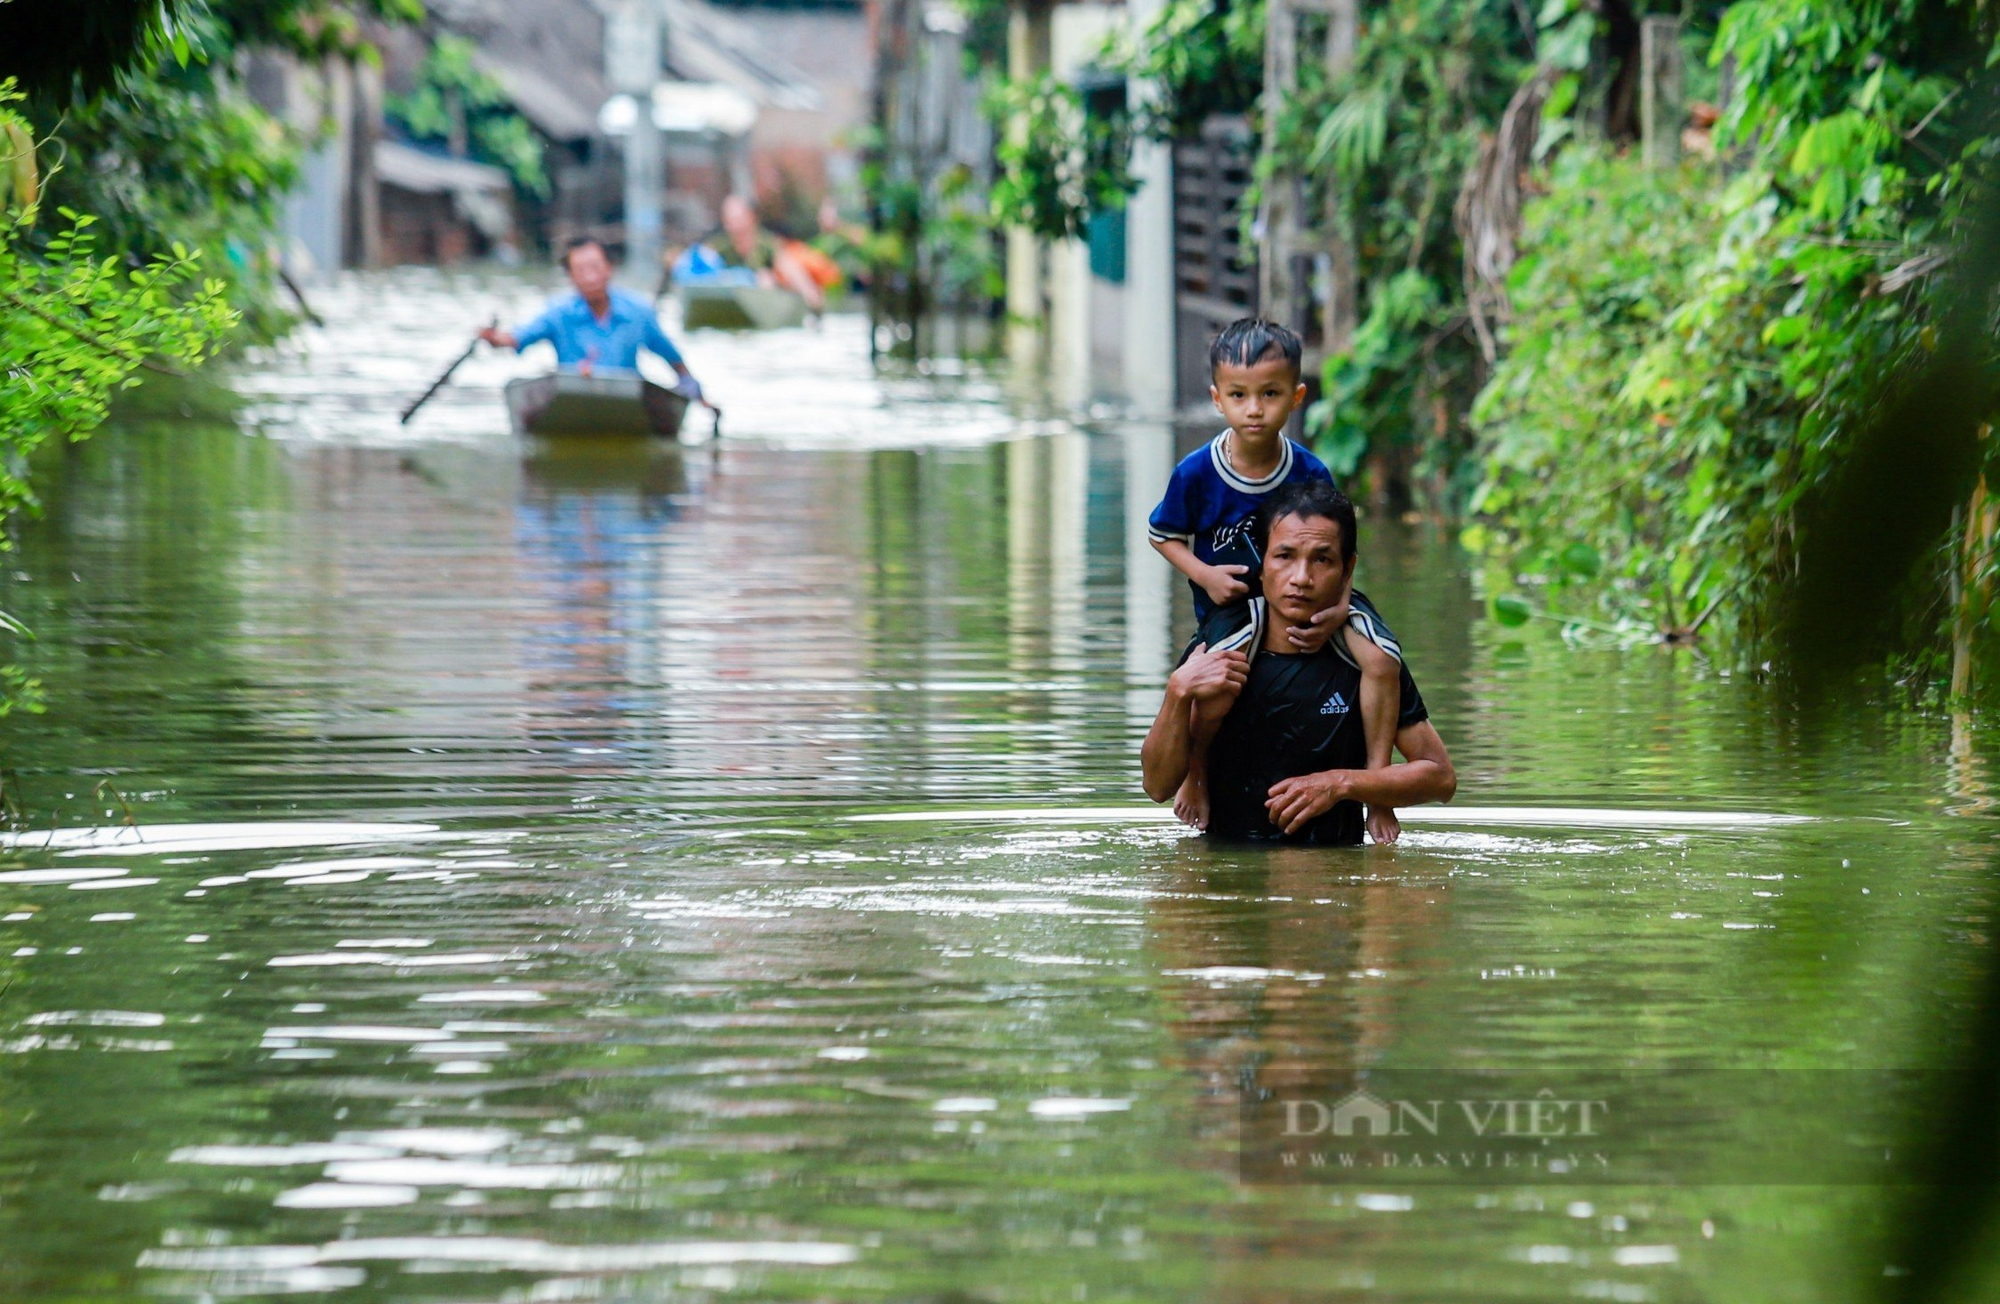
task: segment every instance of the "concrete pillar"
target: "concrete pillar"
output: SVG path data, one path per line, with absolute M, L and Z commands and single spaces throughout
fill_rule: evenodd
M 1683 111 L 1682 96 L 1681 19 L 1673 15 L 1649 15 L 1642 20 L 1640 50 L 1640 115 L 1643 158 L 1649 167 L 1671 167 L 1679 161 Z
M 1301 183 L 1295 176 L 1271 177 L 1264 189 L 1259 265 L 1259 303 L 1262 313 L 1282 318 L 1289 314 L 1294 294 L 1291 260 L 1299 241 Z M 1275 146 L 1279 103 L 1296 84 L 1297 52 L 1297 14 L 1293 0 L 1266 0 L 1264 71 L 1263 149 L 1268 154 Z
M 615 91 L 634 97 L 637 109 L 633 128 L 624 141 L 625 277 L 633 288 L 650 296 L 661 280 L 660 269 L 664 172 L 664 142 L 652 116 L 652 88 L 661 78 L 662 20 L 654 0 L 622 0 L 606 14 L 604 59 L 607 80 Z
M 1325 350 L 1333 355 L 1350 350 L 1358 320 L 1359 277 L 1357 257 L 1333 210 L 1326 214 L 1326 242 L 1328 277 L 1321 329 Z M 1325 64 L 1330 78 L 1343 78 L 1353 66 L 1358 40 L 1358 0 L 1330 0 Z
M 1051 398 L 1064 407 L 1080 407 L 1099 389 L 1092 367 L 1093 276 L 1090 271 L 1088 245 L 1081 239 L 1052 242 L 1043 251 L 1044 298 L 1047 305 L 1047 347 Z M 1100 4 L 1069 3 L 1056 7 L 1049 22 L 1049 69 L 1059 80 L 1074 83 L 1126 16 L 1122 7 Z
M 1032 234 L 1010 227 L 1005 234 L 1007 347 L 1010 362 L 1024 371 L 1038 368 L 1044 360 L 1047 287 L 1042 242 Z M 1024 81 L 1049 69 L 1050 21 L 1047 0 L 1029 0 L 1010 9 L 1008 33 L 1008 77 Z M 1002 130 L 1019 130 L 1011 124 Z
M 374 163 L 374 151 L 383 131 L 383 80 L 380 65 L 367 60 L 353 64 L 352 127 L 350 134 L 349 197 L 345 254 L 348 265 L 366 268 L 380 267 L 383 262 L 380 210 L 380 187 Z

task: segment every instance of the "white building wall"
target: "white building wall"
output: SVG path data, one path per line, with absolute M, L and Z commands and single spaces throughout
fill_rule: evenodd
M 1170 147 L 1154 141 L 1140 141 L 1133 150 L 1132 172 L 1141 185 L 1128 202 L 1126 220 L 1126 282 L 1123 288 L 1122 385 L 1126 399 L 1143 415 L 1165 417 L 1175 408 L 1175 368 L 1172 169 Z M 1126 19 L 1135 29 L 1150 23 L 1164 6 L 1164 0 L 1129 0 Z M 1128 103 L 1137 106 L 1154 93 L 1147 83 L 1134 78 L 1127 86 Z
M 1049 243 L 1043 257 L 1044 297 L 1047 307 L 1047 355 L 1051 395 L 1064 406 L 1077 407 L 1102 391 L 1092 365 L 1092 287 L 1087 245 L 1080 239 Z M 1071 80 L 1096 59 L 1109 37 L 1125 23 L 1124 5 L 1089 4 L 1057 5 L 1050 14 L 1050 68 L 1056 79 Z

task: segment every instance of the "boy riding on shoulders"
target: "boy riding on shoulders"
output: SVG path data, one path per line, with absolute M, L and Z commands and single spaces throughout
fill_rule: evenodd
M 1322 461 L 1284 433 L 1288 420 L 1307 395 L 1301 379 L 1303 347 L 1298 335 L 1283 326 L 1260 319 L 1241 319 L 1224 329 L 1211 344 L 1211 398 L 1228 428 L 1176 465 L 1164 497 L 1149 519 L 1151 545 L 1190 581 L 1199 629 L 1217 609 L 1256 597 L 1261 560 L 1254 537 L 1253 523 L 1268 494 L 1289 483 L 1334 480 Z M 1360 703 L 1370 769 L 1388 766 L 1399 712 L 1401 650 L 1369 599 L 1350 587 L 1344 596 L 1314 617 L 1309 631 L 1290 630 L 1287 637 L 1298 653 L 1317 652 L 1330 639 L 1361 671 Z M 1175 799 L 1175 813 L 1189 825 L 1206 829 L 1209 816 L 1206 750 L 1220 721 L 1198 718 L 1187 776 Z M 1375 806 L 1368 811 L 1368 834 L 1379 843 L 1395 842 L 1401 832 L 1393 809 Z

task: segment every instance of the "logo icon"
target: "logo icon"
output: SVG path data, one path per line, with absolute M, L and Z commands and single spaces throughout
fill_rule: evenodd
M 1357 1125 L 1364 1125 L 1371 1136 L 1390 1135 L 1393 1131 L 1392 1112 L 1387 1104 L 1365 1090 L 1356 1090 L 1334 1106 L 1331 1112 L 1331 1132 L 1337 1136 L 1351 1136 L 1356 1134 Z
M 1336 690 L 1322 706 L 1319 713 L 1326 716 L 1343 715 L 1349 712 L 1349 706 L 1343 694 Z

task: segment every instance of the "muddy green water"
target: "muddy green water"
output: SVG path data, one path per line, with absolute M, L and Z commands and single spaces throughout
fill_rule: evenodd
M 135 420 L 50 464 L 46 514 L 0 562 L 0 603 L 37 632 L 16 654 L 45 682 L 47 714 L 0 720 L 0 763 L 26 824 L 0 856 L 0 1296 L 21 1301 L 321 1297 L 337 1300 L 1812 1300 L 1868 1298 L 1891 1267 L 1881 1187 L 1479 1179 L 1242 1183 L 1236 1151 L 1240 1100 L 1306 1080 L 1366 1085 L 1408 1070 L 1506 1069 L 1568 1086 L 1611 1071 L 1870 1069 L 1924 1064 L 1966 975 L 1991 829 L 1978 730 L 1945 717 L 1859 706 L 1807 734 L 1767 689 L 1678 653 L 1590 648 L 1488 624 L 1448 539 L 1427 529 L 1365 525 L 1363 581 L 1396 625 L 1462 775 L 1458 808 L 1413 822 L 1400 848 L 1311 853 L 1212 848 L 1142 807 L 1135 754 L 1186 610 L 1140 528 L 1177 450 L 1164 427 L 1048 420 L 976 373 L 871 375 L 858 322 L 755 339 L 693 335 L 687 352 L 730 415 L 727 443 L 670 456 L 524 450 L 505 435 L 495 387 L 524 364 L 487 357 L 406 431 L 393 412 L 456 347 L 457 322 L 533 304 L 525 283 L 412 276 L 350 281 L 321 304 L 335 324 L 238 368 L 243 420 Z

